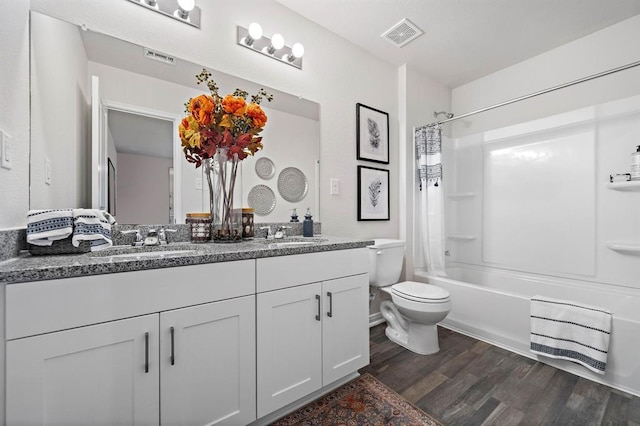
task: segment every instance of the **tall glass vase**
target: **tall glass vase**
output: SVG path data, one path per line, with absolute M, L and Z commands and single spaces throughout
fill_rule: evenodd
M 241 162 L 236 155 L 230 156 L 225 148 L 218 148 L 213 158 L 208 160 L 204 163 L 204 171 L 207 178 L 209 189 L 210 208 L 212 220 L 212 229 L 211 238 L 214 243 L 242 242 L 242 173 Z

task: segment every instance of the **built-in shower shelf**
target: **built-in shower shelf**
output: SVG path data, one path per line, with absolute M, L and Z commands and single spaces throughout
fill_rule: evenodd
M 447 194 L 447 197 L 452 200 L 458 200 L 476 197 L 477 193 L 475 192 L 458 192 L 456 193 L 451 193 Z
M 608 184 L 608 188 L 610 189 L 622 191 L 640 191 L 640 180 L 634 180 L 636 181 L 631 181 L 613 182 Z
M 606 241 L 606 247 L 617 252 L 628 254 L 640 255 L 640 243 L 619 242 L 617 241 Z
M 452 234 L 447 236 L 448 239 L 462 241 L 471 241 L 476 239 L 477 238 L 475 235 L 463 234 Z

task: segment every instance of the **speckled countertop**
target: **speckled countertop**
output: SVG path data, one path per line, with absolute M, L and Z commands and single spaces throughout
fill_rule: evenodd
M 349 238 L 320 235 L 311 238 L 295 237 L 278 240 L 257 239 L 240 243 L 224 244 L 207 243 L 201 244 L 180 242 L 163 246 L 147 247 L 115 246 L 102 251 L 81 254 L 65 255 L 34 256 L 23 250 L 19 256 L 0 263 L 0 283 L 14 283 L 113 273 L 201 264 L 318 252 L 366 247 L 373 244 L 374 240 L 360 240 Z M 283 242 L 294 243 L 306 242 L 310 243 L 284 247 L 276 245 Z M 149 254 L 153 252 L 164 252 L 173 251 L 165 254 Z M 139 256 L 135 253 L 147 253 Z

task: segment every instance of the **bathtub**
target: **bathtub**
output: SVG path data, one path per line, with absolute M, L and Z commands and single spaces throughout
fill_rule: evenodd
M 597 382 L 640 396 L 640 355 L 638 349 L 640 337 L 640 290 L 606 284 L 599 284 L 587 281 L 552 277 L 465 265 L 454 265 L 447 268 L 447 278 L 430 276 L 423 270 L 416 270 L 414 280 L 437 285 L 450 292 L 452 303 L 452 310 L 445 320 L 439 324 L 445 327 L 501 347 Z M 572 362 L 535 355 L 529 352 L 530 314 L 530 297 L 539 295 L 603 307 L 612 311 L 612 329 L 605 375 L 600 375 Z

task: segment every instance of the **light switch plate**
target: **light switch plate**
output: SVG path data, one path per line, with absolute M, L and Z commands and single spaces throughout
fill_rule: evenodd
M 330 195 L 339 195 L 340 193 L 340 183 L 339 179 L 331 179 L 330 182 Z
M 12 169 L 11 152 L 11 137 L 4 131 L 0 129 L 0 152 L 1 160 L 0 164 L 2 168 L 7 169 Z

